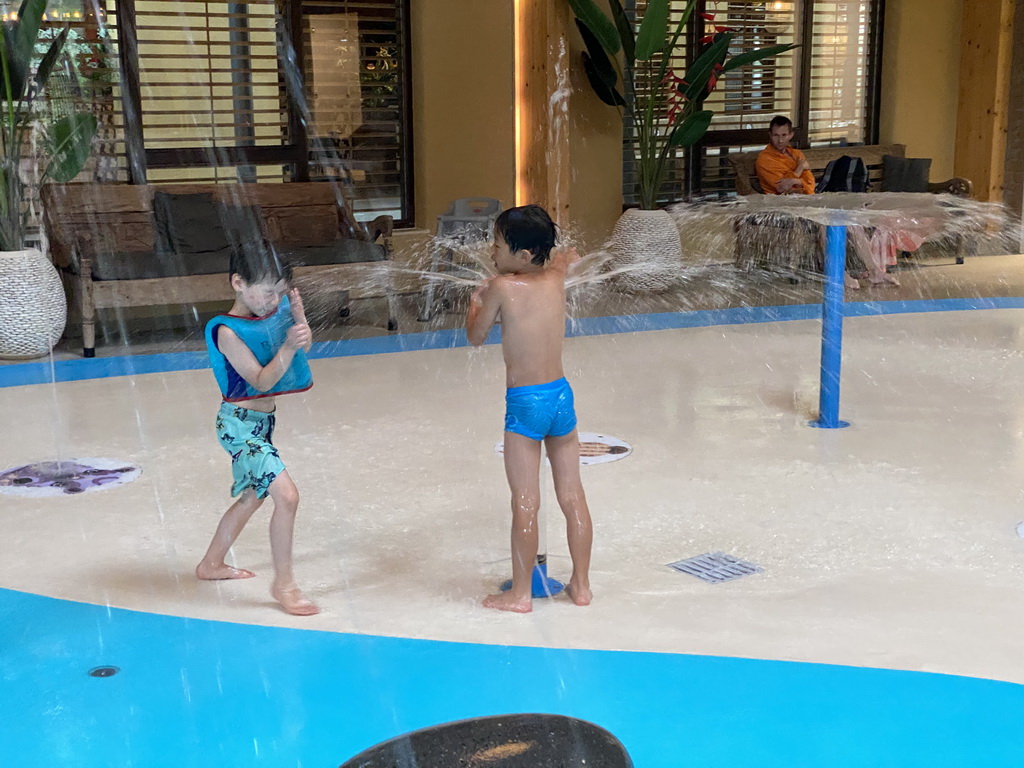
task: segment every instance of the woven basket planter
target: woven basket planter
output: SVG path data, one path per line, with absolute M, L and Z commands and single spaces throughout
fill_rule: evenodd
M 614 255 L 613 269 L 625 268 L 624 272 L 616 278 L 616 283 L 626 290 L 641 293 L 656 293 L 668 290 L 679 280 L 682 264 L 682 251 L 680 237 L 677 225 L 671 214 L 662 210 L 647 210 L 632 209 L 625 211 L 616 224 L 610 239 L 609 248 Z
M 48 258 L 35 248 L 21 251 L 0 252 L 0 358 L 9 359 L 33 358 L 47 355 L 63 334 L 67 317 L 67 303 L 60 277 Z

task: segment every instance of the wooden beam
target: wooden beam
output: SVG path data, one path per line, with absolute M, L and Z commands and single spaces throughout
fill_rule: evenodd
M 569 5 L 562 0 L 516 0 L 516 42 L 517 162 L 517 204 L 536 203 L 546 208 L 559 226 L 566 226 L 569 220 L 570 152 L 568 108 L 570 59 L 567 33 L 570 16 Z
M 147 176 L 141 106 L 141 94 L 138 43 L 135 0 L 118 0 L 115 10 L 117 27 L 118 43 L 126 153 L 129 182 L 133 184 L 146 184 Z
M 1004 193 L 1006 141 L 1012 58 L 1014 0 L 971 0 L 963 4 L 959 96 L 954 171 L 956 176 L 968 178 L 974 183 L 975 195 L 980 200 L 1002 202 Z

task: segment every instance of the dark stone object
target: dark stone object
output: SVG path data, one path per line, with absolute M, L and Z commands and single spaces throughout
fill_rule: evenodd
M 510 714 L 447 723 L 406 734 L 377 745 L 346 761 L 339 768 L 631 768 L 633 764 L 621 742 L 605 729 L 591 723 L 566 716 L 545 714 Z

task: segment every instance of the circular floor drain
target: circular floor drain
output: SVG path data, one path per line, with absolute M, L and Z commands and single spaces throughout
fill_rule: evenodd
M 126 484 L 141 475 L 141 468 L 123 460 L 90 457 L 55 461 L 48 461 L 0 470 L 0 493 L 23 496 L 56 496 L 80 494 Z
M 114 666 L 101 666 L 89 670 L 88 674 L 93 677 L 103 678 L 107 677 L 111 677 L 117 674 L 121 670 Z
M 619 438 L 597 433 L 579 432 L 578 436 L 580 443 L 580 465 L 584 466 L 615 461 L 625 458 L 632 453 L 632 446 Z M 495 447 L 495 451 L 499 456 L 503 455 L 503 441 L 499 441 Z

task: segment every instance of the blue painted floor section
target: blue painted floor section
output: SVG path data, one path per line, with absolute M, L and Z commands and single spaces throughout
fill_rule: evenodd
M 638 768 L 720 766 L 856 768 L 1024 765 L 1024 740 L 1020 733 L 1024 686 L 931 674 L 794 663 L 649 653 L 588 651 L 476 645 L 250 626 L 147 614 L 0 590 L 0 728 L 4 768 L 143 766 L 149 768 L 284 766 L 334 768 L 363 749 L 402 733 L 443 722 L 513 712 L 561 713 L 597 723 L 619 737 Z M 121 673 L 104 679 L 88 676 L 89 668 L 116 665 Z
M 205 351 L 168 353 L 35 362 L 0 366 L 0 388 L 6 387 L 184 370 L 196 370 L 210 367 Z M 821 317 L 821 304 L 761 307 L 739 307 L 726 309 L 585 318 L 567 323 L 567 334 L 571 337 L 617 334 L 659 330 L 815 319 Z M 314 343 L 309 358 L 314 359 L 379 354 L 461 347 L 468 346 L 464 330 L 458 329 Z M 866 302 L 851 302 L 844 305 L 844 316 L 854 317 L 931 312 L 1024 308 L 1024 297 Z M 486 343 L 493 344 L 500 342 L 500 329 L 493 328 Z

